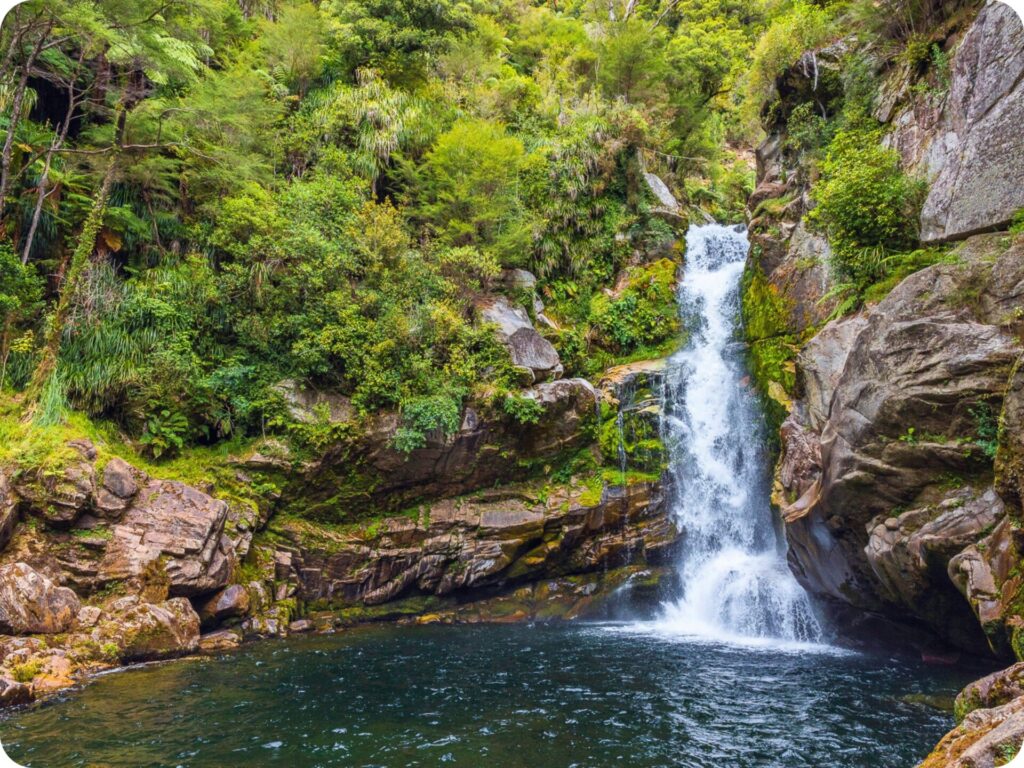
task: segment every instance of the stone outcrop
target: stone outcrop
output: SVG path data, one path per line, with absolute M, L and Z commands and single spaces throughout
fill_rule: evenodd
M 666 511 L 662 488 L 658 484 L 640 483 L 631 486 L 594 489 L 582 485 L 547 491 L 546 497 L 537 490 L 508 488 L 437 502 L 424 509 L 419 518 L 395 517 L 382 520 L 369 535 L 365 529 L 340 534 L 295 521 L 271 522 L 276 537 L 288 541 L 275 552 L 275 576 L 294 585 L 294 594 L 303 601 L 338 606 L 377 605 L 412 595 L 464 595 L 471 590 L 497 592 L 522 583 L 642 562 L 663 563 L 679 536 Z
M 1006 3 L 994 2 L 985 5 L 957 48 L 952 59 L 949 91 L 937 122 L 921 131 L 921 116 L 928 106 L 915 99 L 893 120 L 897 132 L 893 139 L 910 167 L 922 172 L 931 184 L 921 214 L 921 239 L 925 242 L 959 239 L 977 232 L 1005 227 L 1017 211 L 1024 207 L 1024 135 L 1019 128 L 1024 120 L 1024 27 L 1019 16 Z
M 73 462 L 50 482 L 22 480 L 14 484 L 11 502 L 24 514 L 41 519 L 43 528 L 21 527 L 0 555 L 0 564 L 22 561 L 86 594 L 114 583 L 128 583 L 139 591 L 155 587 L 154 596 L 192 596 L 210 592 L 227 585 L 236 559 L 235 543 L 247 545 L 257 512 L 240 504 L 229 513 L 229 505 L 181 482 L 152 479 L 116 457 L 108 461 L 101 472 L 95 469 L 95 449 L 91 458 Z M 90 478 L 89 482 L 69 482 L 68 478 Z M 45 495 L 49 491 L 60 504 Z
M 972 638 L 960 631 L 964 613 L 953 589 L 962 582 L 946 575 L 947 568 L 961 570 L 957 555 L 987 534 L 1003 516 L 1003 502 L 992 491 L 992 442 L 1011 372 L 1021 352 L 1019 307 L 1024 303 L 1024 244 L 998 236 L 980 236 L 967 241 L 956 252 L 959 262 L 930 267 L 908 278 L 885 299 L 858 316 L 830 324 L 799 353 L 801 396 L 785 424 L 776 498 L 784 512 L 791 565 L 803 585 L 814 593 L 865 610 L 911 613 L 950 642 L 975 651 L 985 640 L 976 621 L 967 623 Z
M 454 496 L 521 476 L 531 464 L 540 467 L 594 442 L 599 395 L 585 379 L 557 379 L 523 390 L 519 395 L 535 400 L 543 409 L 534 423 L 521 424 L 498 407 L 471 402 L 464 407 L 459 429 L 451 435 L 429 434 L 423 447 L 405 453 L 394 448 L 393 439 L 401 421 L 397 413 L 380 416 L 367 426 L 365 433 L 350 443 L 333 445 L 315 462 L 296 475 L 285 494 L 285 508 L 307 517 L 330 522 L 352 522 L 369 511 L 401 509 L 419 501 Z
M 499 339 L 507 346 L 513 365 L 523 373 L 525 385 L 561 377 L 563 370 L 558 354 L 553 345 L 536 331 L 527 311 L 500 294 L 478 300 L 475 306 L 481 322 L 494 325 Z
M 0 566 L 0 634 L 29 634 L 33 633 L 54 634 L 67 631 L 75 622 L 80 608 L 79 599 L 71 589 L 60 587 L 25 563 L 20 562 Z

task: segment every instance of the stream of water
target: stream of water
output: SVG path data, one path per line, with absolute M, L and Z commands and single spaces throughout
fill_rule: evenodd
M 662 632 L 725 639 L 774 639 L 784 643 L 816 643 L 823 633 L 807 597 L 787 568 L 784 543 L 774 524 L 769 502 L 770 466 L 760 408 L 745 371 L 745 347 L 741 340 L 739 320 L 740 286 L 748 245 L 744 229 L 714 224 L 690 228 L 687 237 L 686 264 L 679 290 L 679 304 L 688 338 L 682 349 L 671 358 L 666 369 L 662 434 L 669 449 L 673 513 L 684 534 L 684 547 L 679 565 L 683 594 L 653 627 Z

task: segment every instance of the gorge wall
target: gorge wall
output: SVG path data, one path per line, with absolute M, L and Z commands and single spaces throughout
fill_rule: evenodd
M 829 239 L 813 221 L 819 178 L 790 135 L 789 119 L 800 103 L 830 104 L 843 98 L 842 70 L 860 43 L 852 37 L 808 54 L 776 82 L 779 101 L 769 118 L 769 137 L 758 150 L 758 186 L 749 203 L 752 241 L 743 308 L 755 372 L 779 427 L 780 447 L 773 498 L 783 517 L 792 571 L 845 630 L 885 636 L 884 620 L 914 629 L 897 633 L 928 653 L 943 648 L 1004 659 L 1024 658 L 1021 542 L 1021 362 L 1024 351 L 1024 240 L 1013 222 L 1024 205 L 1024 164 L 1019 127 L 1024 104 L 1024 27 L 1010 7 L 997 2 L 961 8 L 924 36 L 936 60 L 948 63 L 948 75 L 922 74 L 901 57 L 869 56 L 881 85 L 874 98 L 873 117 L 882 127 L 882 144 L 895 150 L 903 172 L 926 183 L 917 225 L 922 265 L 864 292 L 860 308 L 851 312 Z M 964 723 L 951 733 L 924 765 L 989 766 L 1007 743 L 1018 747 L 1024 731 L 1015 667 L 962 693 L 956 714 Z

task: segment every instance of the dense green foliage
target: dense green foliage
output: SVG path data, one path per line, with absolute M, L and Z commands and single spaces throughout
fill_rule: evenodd
M 809 217 L 828 234 L 840 275 L 860 286 L 867 286 L 885 276 L 890 269 L 889 258 L 890 254 L 910 250 L 916 242 L 918 226 L 917 215 L 921 200 L 921 185 L 911 180 L 902 172 L 897 151 L 882 147 L 879 131 L 848 129 L 838 132 L 831 141 L 821 168 L 822 177 L 813 191 L 817 205 Z
M 333 428 L 293 422 L 277 382 L 289 379 L 348 396 L 357 417 L 392 408 L 403 414 L 395 445 L 410 451 L 433 430 L 453 431 L 466 397 L 487 396 L 521 422 L 538 417 L 514 392 L 516 381 L 500 342 L 474 318 L 475 298 L 503 288 L 501 269 L 528 268 L 560 329 L 550 331 L 569 371 L 582 372 L 663 346 L 677 330 L 671 292 L 677 264 L 665 259 L 631 270 L 611 292 L 627 264 L 654 260 L 677 235 L 650 212 L 655 204 L 641 174 L 652 169 L 669 182 L 685 205 L 736 218 L 749 191 L 750 170 L 731 155 L 725 141 L 740 134 L 737 84 L 760 32 L 787 3 L 706 0 L 551 7 L 507 0 L 395 0 L 163 3 L 158 0 L 31 0 L 11 12 L 0 31 L 0 49 L 6 53 L 0 97 L 0 132 L 4 134 L 0 259 L 0 387 L 27 389 L 25 408 L 46 422 L 62 418 L 70 406 L 113 421 L 153 457 L 238 435 L 283 431 L 302 443 L 321 443 Z M 512 292 L 532 313 L 534 296 Z

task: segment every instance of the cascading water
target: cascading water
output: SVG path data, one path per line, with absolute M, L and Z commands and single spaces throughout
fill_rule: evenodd
M 666 607 L 660 628 L 678 633 L 728 638 L 756 637 L 798 641 L 818 641 L 822 634 L 807 597 L 785 564 L 784 545 L 771 516 L 768 494 L 770 471 L 758 405 L 744 367 L 744 345 L 738 338 L 739 288 L 748 246 L 744 230 L 714 224 L 691 227 L 687 234 L 686 266 L 679 292 L 680 311 L 689 336 L 686 345 L 672 357 L 666 370 L 662 432 L 669 450 L 673 512 L 685 538 L 678 571 L 684 592 L 678 601 Z

